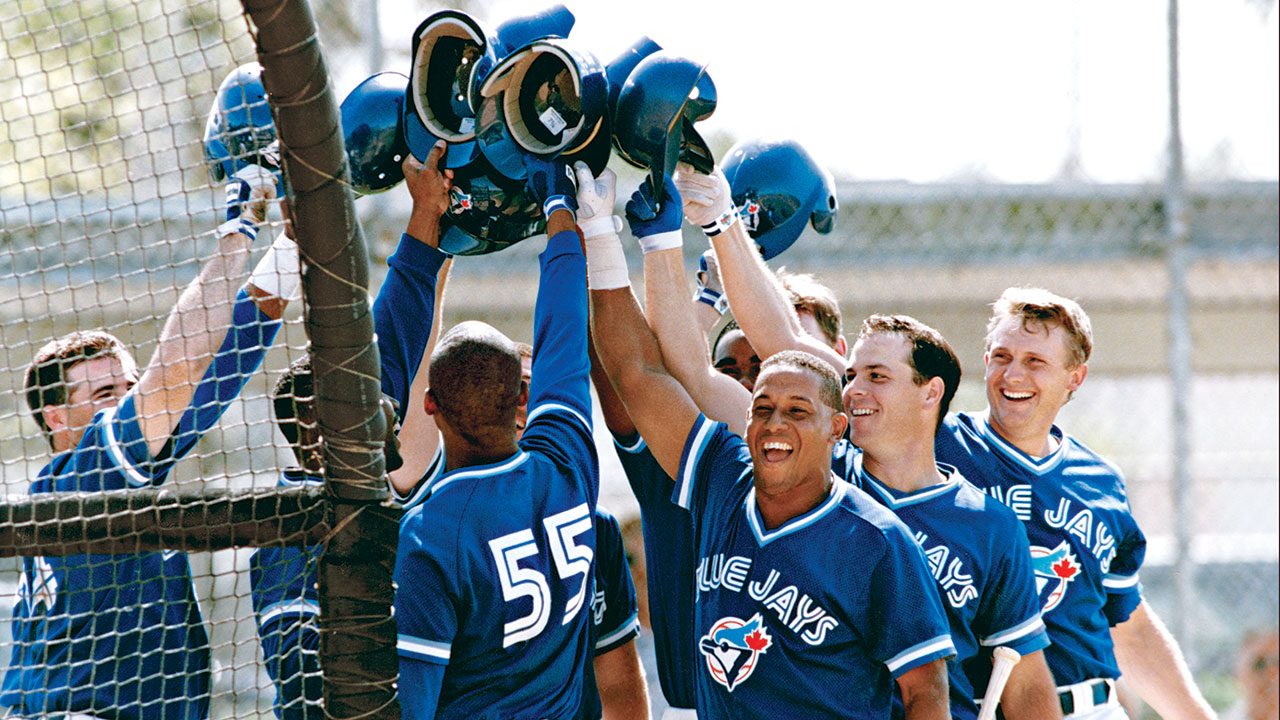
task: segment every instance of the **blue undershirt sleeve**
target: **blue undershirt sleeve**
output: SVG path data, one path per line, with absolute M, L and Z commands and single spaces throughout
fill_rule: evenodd
M 399 406 L 398 415 L 402 422 L 408 405 L 410 387 L 419 367 L 432 330 L 438 272 L 448 255 L 407 234 L 402 234 L 397 250 L 388 258 L 388 272 L 373 304 L 374 323 L 380 359 L 382 392 L 395 399 Z

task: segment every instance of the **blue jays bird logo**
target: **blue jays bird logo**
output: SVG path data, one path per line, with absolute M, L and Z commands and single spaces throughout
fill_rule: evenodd
M 755 232 L 759 226 L 759 214 L 762 206 L 756 201 L 748 197 L 738 209 L 740 218 L 748 232 Z
M 765 628 L 760 613 L 756 614 L 746 621 L 733 617 L 722 618 L 715 623 L 707 634 L 700 639 L 699 648 L 706 658 L 707 666 L 715 681 L 732 691 L 753 673 L 759 658 L 772 644 L 772 639 Z
M 1079 575 L 1082 567 L 1072 552 L 1067 541 L 1063 540 L 1053 551 L 1040 546 L 1031 546 L 1031 555 L 1037 590 L 1043 599 L 1042 612 L 1048 612 L 1060 603 L 1070 583 Z
M 456 187 L 450 189 L 450 212 L 457 214 L 473 209 L 474 205 L 472 195 L 462 191 Z

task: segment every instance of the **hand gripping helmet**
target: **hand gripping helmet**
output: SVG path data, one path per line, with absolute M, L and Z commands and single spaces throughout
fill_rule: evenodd
M 262 68 L 256 62 L 239 66 L 226 76 L 218 88 L 206 123 L 203 140 L 205 160 L 212 179 L 216 182 L 222 182 L 246 166 L 257 164 L 279 174 L 280 165 L 276 131 L 271 110 L 261 78 Z
M 403 132 L 403 107 L 408 77 L 398 72 L 382 72 L 367 78 L 348 94 L 340 105 L 340 115 L 352 186 L 356 192 L 362 195 L 374 194 L 392 188 L 404 179 L 401 164 L 409 151 Z
M 412 63 L 403 103 L 403 126 L 408 149 L 420 160 L 424 160 L 437 139 L 443 139 L 450 143 L 450 151 L 446 159 L 446 167 L 459 167 L 471 161 L 477 152 L 473 146 L 475 121 L 468 94 L 475 64 L 485 51 L 486 33 L 482 26 L 467 14 L 452 10 L 441 10 L 427 17 L 414 32 L 412 47 Z
M 441 218 L 440 249 L 453 255 L 480 255 L 498 251 L 529 237 L 545 232 L 545 219 L 540 202 L 527 188 L 524 180 L 512 180 L 495 171 L 481 155 L 471 164 L 456 170 L 450 195 L 450 207 Z
M 579 159 L 586 161 L 595 173 L 602 171 L 608 159 L 608 125 L 604 118 L 607 106 L 608 82 L 605 69 L 591 53 L 574 47 L 563 39 L 548 38 L 534 41 L 510 55 L 495 67 L 481 87 L 477 137 L 483 153 L 496 169 L 513 178 L 524 177 L 523 154 L 530 154 L 545 158 L 564 155 L 566 160 Z
M 658 50 L 641 60 L 631 72 L 619 93 L 614 120 L 614 137 L 620 156 L 635 166 L 649 169 L 652 187 L 662 187 L 663 176 L 672 174 L 676 163 L 681 160 L 690 163 L 699 172 L 708 173 L 714 168 L 714 159 L 705 142 L 694 128 L 694 123 L 710 116 L 716 107 L 715 87 L 703 64 Z
M 827 234 L 834 228 L 838 209 L 833 178 L 800 144 L 792 140 L 769 141 L 756 139 L 740 142 L 730 149 L 721 163 L 721 168 L 730 185 L 733 200 L 749 234 L 756 242 L 766 260 L 775 257 L 793 244 L 809 221 L 818 233 Z

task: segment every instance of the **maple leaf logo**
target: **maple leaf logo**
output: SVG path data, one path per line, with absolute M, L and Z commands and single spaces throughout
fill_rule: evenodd
M 751 650 L 759 652 L 765 650 L 770 644 L 769 638 L 765 637 L 759 630 L 757 630 L 744 638 L 746 644 Z
M 1071 578 L 1077 573 L 1079 568 L 1068 558 L 1064 558 L 1050 566 L 1056 576 L 1065 580 Z

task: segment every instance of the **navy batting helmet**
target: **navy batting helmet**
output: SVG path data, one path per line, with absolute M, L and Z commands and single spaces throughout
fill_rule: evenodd
M 792 140 L 769 141 L 757 139 L 738 143 L 729 150 L 720 166 L 730 185 L 733 200 L 749 234 L 756 242 L 766 260 L 775 257 L 792 245 L 802 232 L 806 222 L 811 223 L 816 231 L 825 235 L 834 228 L 838 209 L 833 178 L 800 144 Z
M 211 176 L 215 182 L 221 182 L 246 166 L 256 164 L 278 173 L 280 167 L 277 137 L 272 114 L 261 78 L 262 68 L 256 62 L 239 66 L 226 76 L 218 88 L 206 123 L 203 140 L 205 160 Z
M 540 202 L 527 188 L 524 180 L 512 180 L 498 172 L 481 156 L 471 164 L 455 170 L 449 208 L 441 219 L 440 249 L 453 255 L 478 255 L 498 251 L 529 237 L 545 232 L 545 219 Z
M 403 107 L 408 77 L 398 72 L 382 72 L 367 78 L 348 94 L 340 105 L 340 115 L 352 186 L 356 192 L 364 195 L 378 193 L 393 187 L 404 179 L 401 164 L 409 151 L 403 132 Z
M 594 144 L 605 152 L 585 152 L 595 138 L 608 136 L 608 128 L 604 118 L 607 106 L 608 80 L 604 68 L 591 53 L 574 47 L 563 39 L 548 38 L 534 41 L 509 56 L 495 67 L 480 88 L 481 105 L 478 114 L 478 140 L 482 150 L 495 168 L 513 178 L 523 177 L 523 153 L 550 158 L 566 153 L 588 162 L 596 173 L 601 172 L 608 158 L 608 140 Z
M 633 165 L 649 169 L 653 187 L 662 187 L 664 175 L 670 176 L 678 160 L 688 161 L 698 172 L 709 173 L 714 166 L 714 160 L 705 142 L 694 128 L 694 123 L 710 116 L 716 107 L 716 89 L 703 64 L 658 50 L 641 60 L 631 72 L 619 93 L 614 119 L 614 137 L 620 156 Z
M 490 75 L 507 57 L 536 40 L 548 38 L 567 38 L 576 21 L 574 15 L 562 4 L 555 4 L 540 12 L 529 15 L 514 17 L 498 25 L 495 31 L 488 36 L 483 55 L 477 60 L 468 89 L 468 98 L 473 108 L 479 113 L 482 98 L 480 91 Z
M 447 167 L 459 167 L 471 161 L 478 152 L 471 143 L 475 134 L 474 111 L 467 98 L 474 66 L 485 51 L 486 32 L 478 22 L 465 13 L 452 10 L 442 10 L 428 16 L 415 30 L 412 46 L 412 63 L 403 104 L 403 126 L 408 149 L 420 160 L 424 160 L 436 141 L 443 138 L 451 145 L 446 161 Z

